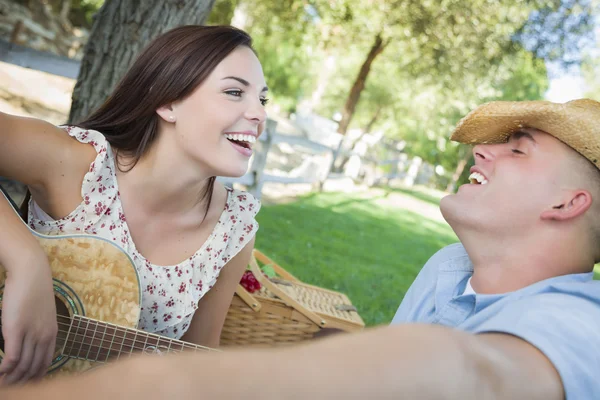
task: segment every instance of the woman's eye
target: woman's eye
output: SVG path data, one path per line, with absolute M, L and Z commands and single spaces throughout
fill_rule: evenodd
M 225 91 L 226 94 L 231 95 L 237 97 L 241 97 L 243 91 L 239 90 L 229 90 Z
M 525 154 L 525 153 L 517 149 L 512 149 L 512 153 L 517 154 Z
M 269 99 L 265 98 L 261 98 L 260 100 L 262 105 L 265 106 L 266 106 L 266 105 L 269 101 Z

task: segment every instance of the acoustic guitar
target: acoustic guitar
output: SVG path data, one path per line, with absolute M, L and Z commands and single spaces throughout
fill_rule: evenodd
M 53 376 L 83 372 L 95 366 L 140 352 L 158 354 L 188 350 L 199 351 L 218 351 L 209 348 L 149 333 L 136 329 L 140 315 L 141 293 L 140 283 L 134 263 L 126 252 L 114 242 L 94 236 L 81 234 L 60 236 L 49 236 L 40 234 L 30 229 L 40 243 L 48 257 L 52 272 L 57 311 L 58 333 L 55 354 L 47 376 Z M 5 269 L 0 265 L 0 306 L 4 291 L 6 276 Z M 4 355 L 4 343 L 0 339 L 0 360 Z

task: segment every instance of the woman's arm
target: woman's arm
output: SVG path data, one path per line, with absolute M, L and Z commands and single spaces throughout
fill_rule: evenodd
M 181 340 L 213 348 L 218 347 L 222 328 L 235 291 L 246 268 L 249 262 L 254 246 L 255 239 L 253 239 L 233 258 L 224 266 L 214 287 L 207 292 L 199 302 L 198 306 L 188 330 Z
M 42 376 L 50 364 L 57 332 L 57 326 L 51 272 L 46 255 L 35 238 L 4 196 L 0 197 L 0 263 L 7 272 L 2 301 L 2 332 L 5 342 L 5 355 L 0 365 L 0 384 L 8 384 Z M 69 189 L 84 158 L 75 153 L 74 141 L 62 130 L 46 122 L 30 118 L 23 118 L 0 113 L 0 175 L 17 180 L 29 186 L 35 199 L 47 206 L 51 213 L 61 213 L 79 193 Z
M 0 112 L 0 176 L 16 180 L 28 186 L 34 198 L 46 212 L 54 217 L 61 217 L 67 214 L 81 202 L 81 185 L 83 178 L 95 156 L 96 152 L 93 147 L 79 142 L 71 137 L 62 129 L 44 121 L 32 118 L 19 117 Z

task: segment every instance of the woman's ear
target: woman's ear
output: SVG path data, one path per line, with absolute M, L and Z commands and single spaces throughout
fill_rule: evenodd
M 167 122 L 173 123 L 177 120 L 176 119 L 175 113 L 172 104 L 167 104 L 169 105 L 162 106 L 157 109 L 156 112 L 163 120 Z
M 578 190 L 572 191 L 565 192 L 562 201 L 541 213 L 540 218 L 544 220 L 549 220 L 562 221 L 575 218 L 585 213 L 590 207 L 592 203 L 592 197 L 589 191 L 585 190 Z

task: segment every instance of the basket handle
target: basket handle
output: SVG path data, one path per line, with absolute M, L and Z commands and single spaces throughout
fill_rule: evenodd
M 240 284 L 239 283 L 237 287 L 235 293 L 239 296 L 241 300 L 249 306 L 253 311 L 258 312 L 261 308 L 262 307 L 260 302 L 251 294 Z
M 251 271 L 260 283 L 283 301 L 289 306 L 295 309 L 321 328 L 326 326 L 326 321 L 322 318 L 302 305 L 270 281 L 268 278 L 264 277 L 253 254 L 250 259 L 249 267 Z
M 253 254 L 258 260 L 265 264 L 269 264 L 279 276 L 286 280 L 296 282 L 301 282 L 297 278 L 275 262 L 263 253 L 256 249 L 254 249 Z

